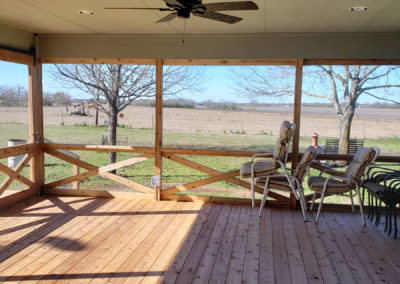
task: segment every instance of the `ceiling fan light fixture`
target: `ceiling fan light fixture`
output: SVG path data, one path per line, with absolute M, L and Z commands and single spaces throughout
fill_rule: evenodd
M 355 7 L 350 7 L 349 10 L 353 12 L 362 12 L 368 10 L 368 7 L 364 6 L 353 6 Z
M 95 11 L 91 10 L 78 10 L 78 13 L 82 15 L 94 15 L 95 13 Z

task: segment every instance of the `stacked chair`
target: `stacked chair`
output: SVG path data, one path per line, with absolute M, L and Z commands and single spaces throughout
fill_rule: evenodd
M 385 232 L 390 236 L 393 228 L 395 240 L 397 237 L 397 206 L 400 202 L 400 171 L 378 166 L 370 168 L 366 180 L 363 184 L 364 190 L 367 189 L 368 195 L 368 207 L 369 205 L 368 217 L 372 222 L 375 214 L 375 225 L 379 225 L 381 217 L 382 203 L 384 203 L 386 208 L 385 213 Z M 392 227 L 394 222 L 394 228 Z
M 264 192 L 263 197 L 260 208 L 259 215 L 261 217 L 262 209 L 265 204 L 269 190 L 271 189 L 290 192 L 294 192 L 293 193 L 298 201 L 299 199 L 301 207 L 304 221 L 306 221 L 305 210 L 306 212 L 306 202 L 304 196 L 304 191 L 302 186 L 303 180 L 307 173 L 311 164 L 322 150 L 321 146 L 316 149 L 311 145 L 305 152 L 296 167 L 290 176 L 285 165 L 282 165 L 282 173 L 280 174 L 271 175 L 266 177 L 261 177 L 256 180 L 256 186 L 264 186 Z
M 252 205 L 253 208 L 255 204 L 255 178 L 267 177 L 276 173 L 279 168 L 284 168 L 287 162 L 288 154 L 289 150 L 296 127 L 294 123 L 290 123 L 289 121 L 283 121 L 281 125 L 280 130 L 279 137 L 274 148 L 273 155 L 274 156 L 270 159 L 255 160 L 259 158 L 266 155 L 264 153 L 260 153 L 253 155 L 250 162 L 245 163 L 241 166 L 240 173 L 241 178 L 251 178 L 251 185 Z
M 330 177 L 314 176 L 309 178 L 308 183 L 310 190 L 315 192 L 314 194 L 310 210 L 312 210 L 316 196 L 320 193 L 321 197 L 317 214 L 315 218 L 315 222 L 318 222 L 319 217 L 322 207 L 323 201 L 325 196 L 335 194 L 342 195 L 350 197 L 353 211 L 354 211 L 354 206 L 353 197 L 358 196 L 363 227 L 365 224 L 365 220 L 360 192 L 360 188 L 370 167 L 376 160 L 380 152 L 378 148 L 373 147 L 369 148 L 362 147 L 358 149 L 349 165 L 344 173 L 327 168 L 325 170 L 321 168 L 322 171 L 331 175 Z

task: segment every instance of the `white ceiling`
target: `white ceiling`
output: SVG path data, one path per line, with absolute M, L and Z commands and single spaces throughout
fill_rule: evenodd
M 225 13 L 245 18 L 241 22 L 232 25 L 196 17 L 192 17 L 186 21 L 186 33 L 326 33 L 371 32 L 400 32 L 400 0 L 253 0 L 259 7 L 259 11 L 238 11 Z M 0 23 L 29 32 L 41 34 L 99 34 L 122 33 L 183 33 L 183 20 L 177 19 L 167 23 L 154 23 L 169 12 L 122 10 L 103 10 L 104 7 L 120 6 L 137 7 L 165 7 L 165 3 L 161 0 L 14 0 L 0 0 Z M 367 6 L 368 10 L 361 13 L 355 13 L 348 10 L 351 6 Z M 95 10 L 95 15 L 79 15 L 78 10 Z M 222 2 L 225 0 L 202 0 L 206 3 Z

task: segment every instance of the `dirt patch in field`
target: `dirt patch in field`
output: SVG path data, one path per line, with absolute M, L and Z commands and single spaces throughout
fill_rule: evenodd
M 276 135 L 282 120 L 293 120 L 292 107 L 278 106 L 276 107 L 268 107 L 238 111 L 210 110 L 200 109 L 164 108 L 164 116 L 163 127 L 167 131 L 186 133 L 204 132 L 219 134 L 233 132 L 244 132 L 248 134 L 256 134 L 265 133 Z M 400 111 L 395 109 L 365 109 L 357 109 L 352 128 L 352 137 L 364 139 L 368 138 L 391 137 L 397 136 L 397 126 L 400 121 Z M 300 131 L 300 136 L 309 137 L 314 132 L 319 133 L 320 137 L 337 137 L 339 133 L 339 120 L 336 115 L 333 108 L 320 108 L 302 107 L 302 113 Z M 119 123 L 136 128 L 146 128 L 155 129 L 154 107 L 136 107 L 130 106 L 123 111 L 124 118 L 119 119 Z M 59 125 L 63 123 L 67 125 L 84 124 L 94 125 L 94 116 L 83 116 L 69 115 L 64 107 L 44 107 L 44 125 Z M 27 123 L 28 119 L 27 108 L 1 108 L 0 123 L 10 122 Z M 100 113 L 99 120 L 101 125 L 107 120 L 106 114 Z M 94 111 L 90 109 L 90 115 L 94 115 Z

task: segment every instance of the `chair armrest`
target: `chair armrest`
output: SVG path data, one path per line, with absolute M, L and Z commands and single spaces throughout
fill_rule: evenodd
M 255 158 L 260 157 L 270 156 L 271 154 L 271 157 L 267 157 L 265 158 L 270 158 L 272 157 L 272 153 L 267 152 L 265 153 L 257 153 L 253 155 L 252 154 L 251 161 L 252 162 L 253 162 Z
M 337 176 L 341 178 L 342 179 L 344 178 L 345 174 L 344 172 L 337 171 L 323 165 L 319 163 L 313 162 L 311 165 L 311 167 L 315 169 L 333 176 Z

